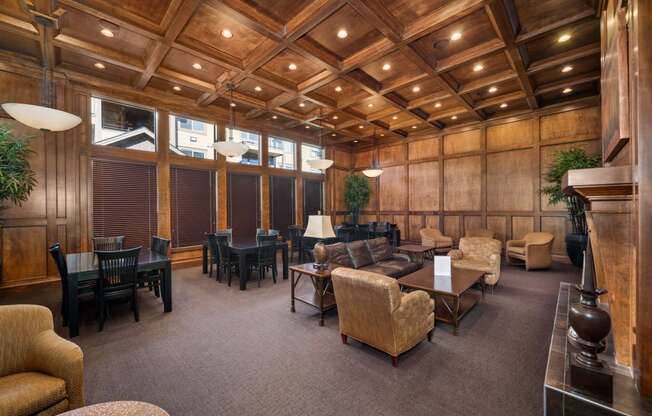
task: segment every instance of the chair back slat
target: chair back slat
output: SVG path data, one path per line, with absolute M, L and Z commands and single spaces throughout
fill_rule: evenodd
M 92 239 L 93 247 L 93 251 L 114 251 L 123 249 L 124 241 L 124 236 L 111 236 L 109 237 L 95 237 Z
M 65 283 L 67 278 L 68 272 L 67 264 L 64 253 L 62 250 L 59 241 L 50 247 L 49 251 L 54 260 L 58 270 L 62 283 Z
M 159 254 L 164 256 L 168 256 L 169 247 L 170 245 L 170 241 L 171 240 L 156 236 L 152 236 L 151 241 L 151 250 Z
M 125 250 L 109 251 L 96 251 L 98 258 L 100 279 L 99 280 L 100 291 L 107 291 L 127 288 L 135 285 L 137 279 L 138 259 L 140 251 L 142 247 L 141 246 L 134 248 Z
M 231 255 L 231 250 L 229 244 L 228 236 L 221 234 L 215 234 L 216 245 L 219 261 L 226 264 L 230 261 Z
M 274 262 L 276 254 L 276 246 L 274 242 L 269 240 L 265 241 L 261 241 L 260 246 L 258 250 L 258 264 L 270 264 Z

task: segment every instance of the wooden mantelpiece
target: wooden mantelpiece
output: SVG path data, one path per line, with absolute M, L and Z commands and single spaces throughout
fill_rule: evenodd
M 562 181 L 562 186 L 565 192 L 570 193 L 577 193 L 590 202 L 591 200 L 608 198 L 619 199 L 630 199 L 633 191 L 632 174 L 632 167 L 628 165 L 624 166 L 617 166 L 576 170 L 570 170 L 564 177 Z

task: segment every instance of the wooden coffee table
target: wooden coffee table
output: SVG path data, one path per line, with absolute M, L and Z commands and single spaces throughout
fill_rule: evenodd
M 434 256 L 436 248 L 433 246 L 427 246 L 415 244 L 400 245 L 396 249 L 398 252 L 405 253 L 410 257 L 411 261 L 415 262 L 422 265 L 425 258 L 431 258 Z
M 399 286 L 411 290 L 423 290 L 429 293 L 435 300 L 435 319 L 447 323 L 454 325 L 454 333 L 456 336 L 460 320 L 485 294 L 484 272 L 458 268 L 452 268 L 452 277 L 434 277 L 434 265 L 428 265 L 415 272 L 398 279 Z M 481 295 L 470 290 L 474 285 L 479 283 L 481 287 Z
M 312 263 L 307 263 L 290 266 L 291 278 L 291 312 L 295 313 L 295 300 L 304 303 L 313 307 L 320 311 L 320 316 L 319 325 L 324 327 L 324 313 L 328 310 L 332 309 L 336 307 L 336 302 L 331 283 L 331 268 L 321 271 L 314 268 Z M 301 290 L 298 294 L 296 288 L 302 276 L 308 276 L 311 280 L 313 286 Z

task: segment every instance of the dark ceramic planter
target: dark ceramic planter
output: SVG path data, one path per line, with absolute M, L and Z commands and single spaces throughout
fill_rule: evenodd
M 588 239 L 587 235 L 581 234 L 567 234 L 565 238 L 566 247 L 567 253 L 573 265 L 577 267 L 582 267 L 583 263 L 583 253 L 586 248 Z

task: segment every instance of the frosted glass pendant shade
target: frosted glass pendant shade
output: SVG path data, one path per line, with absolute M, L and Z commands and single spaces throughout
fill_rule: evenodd
M 247 144 L 230 140 L 226 141 L 221 141 L 214 143 L 214 147 L 217 152 L 227 157 L 237 157 L 241 156 L 249 150 L 249 148 Z
M 48 107 L 21 103 L 6 103 L 2 105 L 3 110 L 19 122 L 33 128 L 48 132 L 53 131 L 53 132 L 64 131 L 75 127 L 82 122 L 81 118 L 73 114 Z
M 324 159 L 311 159 L 313 160 L 308 160 L 306 161 L 309 166 L 314 169 L 325 170 L 332 166 L 333 162 L 332 160 Z
M 373 178 L 377 177 L 381 175 L 383 171 L 382 169 L 365 169 L 364 171 L 363 169 L 363 174 L 368 177 Z

